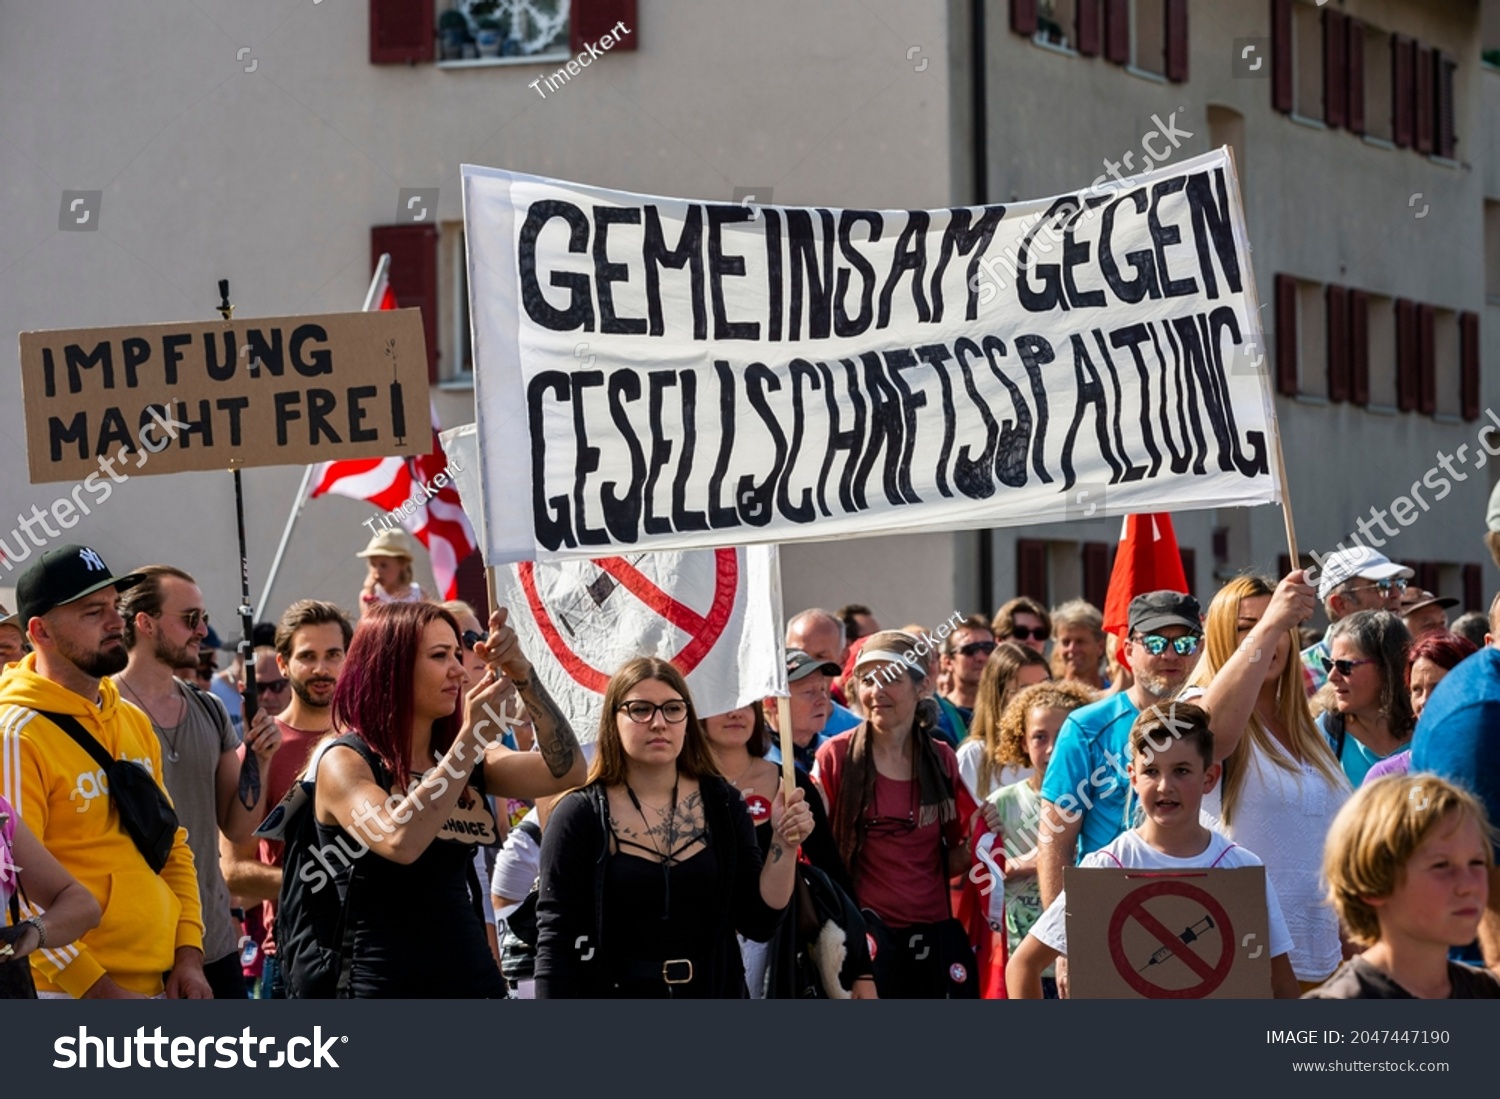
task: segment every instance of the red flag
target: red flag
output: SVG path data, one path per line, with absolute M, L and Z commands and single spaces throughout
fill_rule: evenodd
M 1133 597 L 1147 592 L 1165 590 L 1187 593 L 1187 582 L 1169 513 L 1148 513 L 1127 516 L 1111 574 L 1103 615 L 1105 632 L 1114 634 L 1123 641 L 1128 633 L 1128 607 Z
M 457 598 L 457 567 L 478 546 L 450 474 L 442 488 L 434 487 L 433 480 L 450 466 L 438 437 L 439 425 L 434 409 L 432 413 L 432 451 L 425 456 L 343 460 L 319 464 L 314 470 L 310 498 L 330 493 L 368 501 L 387 514 L 372 524 L 372 531 L 398 522 L 429 551 L 435 579 L 445 599 Z M 388 264 L 383 256 L 366 299 L 369 309 L 394 309 L 398 306 L 387 277 Z

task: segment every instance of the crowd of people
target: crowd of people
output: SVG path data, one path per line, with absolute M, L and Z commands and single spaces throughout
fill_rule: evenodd
M 46 552 L 18 579 L 18 611 L 0 622 L 0 996 L 103 998 L 185 997 L 1056 998 L 1070 995 L 1065 870 L 1098 866 L 1162 872 L 1264 866 L 1270 964 L 1264 994 L 1282 997 L 1500 997 L 1500 890 L 1494 869 L 1500 802 L 1500 596 L 1476 640 L 1446 622 L 1454 601 L 1410 588 L 1411 571 L 1362 546 L 1328 555 L 1315 572 L 1232 578 L 1206 604 L 1175 590 L 1136 594 L 1119 637 L 1079 598 L 1053 608 L 1021 595 L 986 613 L 883 629 L 868 605 L 792 615 L 784 643 L 790 706 L 768 698 L 726 713 L 701 714 L 679 669 L 651 656 L 629 660 L 609 678 L 597 729 L 578 729 L 540 680 L 504 610 L 437 602 L 412 581 L 410 540 L 396 530 L 375 536 L 356 616 L 327 601 L 300 599 L 250 637 L 254 691 L 239 654 L 221 671 L 203 592 L 188 572 L 162 563 L 114 573 L 96 548 L 74 545 Z M 793 784 L 783 781 L 782 717 L 790 721 Z M 1321 606 L 1331 626 L 1304 646 L 1301 632 Z

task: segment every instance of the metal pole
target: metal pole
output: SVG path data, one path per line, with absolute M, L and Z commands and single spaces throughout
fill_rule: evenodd
M 242 658 L 244 687 L 242 698 L 244 710 L 244 729 L 247 736 L 256 713 L 258 697 L 256 689 L 253 636 L 254 610 L 250 602 L 250 589 L 242 478 L 240 468 L 232 469 L 234 485 L 241 578 L 242 600 L 238 609 L 242 624 L 242 638 L 238 647 Z M 258 760 L 247 744 L 239 775 L 238 796 L 245 809 L 252 809 L 260 799 L 261 783 Z M 225 321 L 232 319 L 233 307 L 230 302 L 228 280 L 219 280 L 220 312 Z

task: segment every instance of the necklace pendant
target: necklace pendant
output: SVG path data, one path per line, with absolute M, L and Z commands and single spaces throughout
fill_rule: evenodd
M 168 751 L 168 761 L 174 764 L 179 762 L 179 753 L 174 749 Z

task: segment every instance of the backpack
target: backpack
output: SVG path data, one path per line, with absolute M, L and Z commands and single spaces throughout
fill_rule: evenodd
M 389 788 L 392 777 L 372 751 L 359 736 L 347 735 L 325 742 L 314 752 L 308 766 L 254 834 L 263 839 L 280 839 L 284 844 L 283 873 L 275 917 L 276 955 L 281 966 L 288 998 L 349 998 L 352 975 L 354 924 L 349 918 L 350 905 L 360 880 L 361 859 L 353 858 L 344 895 L 341 901 L 326 859 L 321 860 L 314 807 L 317 767 L 324 753 L 336 744 L 352 748 L 367 762 L 381 788 Z M 351 861 L 342 849 L 333 856 L 342 864 Z

